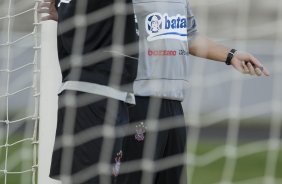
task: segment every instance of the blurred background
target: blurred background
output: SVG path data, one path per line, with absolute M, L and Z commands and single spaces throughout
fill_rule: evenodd
M 188 156 L 190 162 L 188 169 L 190 176 L 190 183 L 204 184 L 213 183 L 254 183 L 277 184 L 282 182 L 282 159 L 281 140 L 282 108 L 282 65 L 281 61 L 282 51 L 282 1 L 276 0 L 265 1 L 261 0 L 189 0 L 190 4 L 198 21 L 198 31 L 232 48 L 249 52 L 259 59 L 264 66 L 271 71 L 271 77 L 256 77 L 241 75 L 232 68 L 221 63 L 212 62 L 192 57 L 190 64 L 190 85 L 187 91 L 187 97 L 184 102 L 186 118 L 190 126 L 188 138 L 189 143 Z
M 36 180 L 37 146 L 36 141 L 37 137 L 38 107 L 37 101 L 38 85 L 39 79 L 37 74 L 39 66 L 35 64 L 39 61 L 37 52 L 34 48 L 36 45 L 36 37 L 34 15 L 35 0 L 27 0 L 23 1 L 19 0 L 0 0 L 0 184 L 13 184 L 24 183 L 29 184 Z
M 197 20 L 199 32 L 229 47 L 250 52 L 257 57 L 270 72 L 270 77 L 256 77 L 241 75 L 232 68 L 221 63 L 212 62 L 192 57 L 190 64 L 190 83 L 187 87 L 187 97 L 183 104 L 189 129 L 188 142 L 189 142 L 188 157 L 190 184 L 210 184 L 215 183 L 228 184 L 232 183 L 241 184 L 245 183 L 249 184 L 254 183 L 277 184 L 282 183 L 282 144 L 281 139 L 282 127 L 282 65 L 281 61 L 282 55 L 282 0 L 189 0 L 190 4 Z M 32 33 L 34 29 L 34 0 L 0 0 L 0 183 L 4 183 L 4 176 L 3 171 L 6 163 L 9 171 L 23 171 L 31 168 L 33 157 L 31 143 L 21 143 L 11 147 L 9 154 L 8 161 L 5 162 L 6 149 L 2 145 L 6 143 L 7 127 L 4 121 L 8 119 L 11 121 L 33 116 L 36 109 L 33 86 L 34 80 L 34 67 L 32 63 L 34 58 L 34 37 Z M 28 138 L 32 138 L 35 123 L 32 118 L 11 124 L 8 131 L 9 143 Z M 8 183 L 31 183 L 31 172 L 23 174 L 8 175 Z M 9 36 L 11 41 L 18 41 L 11 47 L 9 58 L 6 44 Z M 9 2 L 13 2 L 10 10 L 11 15 L 21 14 L 7 19 Z M 9 105 L 7 105 L 6 93 L 9 93 Z M 15 71 L 8 74 L 7 69 Z

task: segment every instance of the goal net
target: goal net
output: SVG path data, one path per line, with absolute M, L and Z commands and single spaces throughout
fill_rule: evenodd
M 37 153 L 38 141 L 37 137 L 38 133 L 39 113 L 39 58 L 40 54 L 39 29 L 39 21 L 37 17 L 36 9 L 38 4 L 36 1 L 1 0 L 0 5 L 0 183 L 6 184 L 19 183 L 30 183 L 35 184 L 37 179 Z
M 187 165 L 187 174 L 182 171 L 181 176 L 188 174 L 188 184 L 275 184 L 282 183 L 282 145 L 281 141 L 282 123 L 282 68 L 280 60 L 282 53 L 282 2 L 278 0 L 216 0 L 212 1 L 202 0 L 188 0 L 196 19 L 199 32 L 229 47 L 250 52 L 258 58 L 271 73 L 271 77 L 256 77 L 243 75 L 221 63 L 211 62 L 190 56 L 189 65 L 189 87 L 186 91 L 185 99 L 182 103 L 185 117 L 185 126 L 187 130 L 187 149 L 185 153 L 158 159 L 153 158 L 158 147 L 157 143 L 158 132 L 179 128 L 178 117 L 164 119 L 162 124 L 155 120 L 160 112 L 161 101 L 153 99 L 148 107 L 148 120 L 131 123 L 116 127 L 109 122 L 79 132 L 74 134 L 76 114 L 73 109 L 87 106 L 101 100 L 90 93 L 78 96 L 70 95 L 66 98 L 64 105 L 57 108 L 65 108 L 64 121 L 67 126 L 63 135 L 59 139 L 59 144 L 54 144 L 56 117 L 58 82 L 62 81 L 58 74 L 58 62 L 54 55 L 57 51 L 56 44 L 56 27 L 52 24 L 46 24 L 46 29 L 42 36 L 48 35 L 45 44 L 52 41 L 54 45 L 43 48 L 44 56 L 41 60 L 46 77 L 41 83 L 42 94 L 40 142 L 39 165 L 37 163 L 38 93 L 38 63 L 39 59 L 38 22 L 35 10 L 39 1 L 4 0 L 1 4 L 0 13 L 0 132 L 0 183 L 36 183 L 37 165 L 39 169 L 38 183 L 54 183 L 48 177 L 52 151 L 63 149 L 60 170 L 64 173 L 60 179 L 63 183 L 83 183 L 99 174 L 102 184 L 110 183 L 111 179 L 135 171 L 143 171 L 139 183 L 146 184 L 154 183 L 156 172 L 182 165 Z M 67 32 L 74 28 L 78 31 L 74 34 L 72 52 L 67 63 L 63 61 L 62 71 L 71 70 L 73 79 L 78 79 L 83 68 L 111 57 L 116 61 L 113 66 L 110 80 L 114 83 L 122 79 L 114 75 L 122 70 L 119 54 L 106 52 L 92 52 L 87 55 L 83 54 L 82 46 L 86 37 L 86 26 L 96 23 L 112 16 L 116 19 L 113 30 L 127 29 L 124 25 L 123 15 L 130 12 L 122 1 L 116 0 L 114 5 L 86 15 L 87 8 L 86 1 L 79 1 L 75 11 L 78 15 L 60 24 L 60 31 Z M 74 155 L 73 150 L 77 147 L 97 138 L 103 139 L 99 161 L 71 175 Z M 119 153 L 113 163 L 110 153 L 114 150 L 114 139 L 130 136 L 135 142 L 143 141 L 144 147 L 141 158 L 126 161 L 127 152 Z M 114 39 L 113 50 L 130 51 L 128 55 L 134 54 L 133 45 L 121 44 L 122 36 Z M 106 106 L 106 119 L 117 113 L 119 109 L 116 103 L 110 101 Z M 129 150 L 138 149 L 135 143 Z M 72 2 L 61 0 L 61 5 Z M 125 142 L 122 146 L 128 146 Z
M 244 76 L 230 70 L 224 66 L 219 66 L 213 63 L 205 63 L 195 58 L 191 70 L 191 83 L 190 94 L 185 104 L 187 108 L 187 118 L 190 128 L 188 135 L 188 165 L 190 183 L 216 183 L 225 184 L 234 183 L 238 184 L 253 183 L 281 183 L 280 169 L 281 165 L 281 86 L 279 82 L 281 78 L 281 65 L 278 60 L 281 55 L 281 2 L 275 1 L 216 1 L 210 2 L 204 1 L 190 1 L 194 7 L 194 11 L 199 21 L 199 29 L 206 34 L 231 47 L 251 52 L 265 64 L 272 72 L 272 77 L 266 79 Z

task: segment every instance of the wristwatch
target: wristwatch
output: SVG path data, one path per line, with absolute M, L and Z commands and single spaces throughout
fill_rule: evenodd
M 226 61 L 225 60 L 226 65 L 231 65 L 231 61 L 234 56 L 234 55 L 237 50 L 235 49 L 231 49 L 229 53 L 228 54 Z

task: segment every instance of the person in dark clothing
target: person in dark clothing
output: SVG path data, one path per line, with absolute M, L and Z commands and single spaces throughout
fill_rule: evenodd
M 259 61 L 250 54 L 237 51 L 216 43 L 201 35 L 196 32 L 196 23 L 194 17 L 186 0 L 174 1 L 162 1 L 134 0 L 135 10 L 140 35 L 137 79 L 134 82 L 134 92 L 136 96 L 136 106 L 129 108 L 129 114 L 130 123 L 137 125 L 135 134 L 127 136 L 123 143 L 123 149 L 117 149 L 113 146 L 114 161 L 113 175 L 118 176 L 112 181 L 121 184 L 137 184 L 147 180 L 146 184 L 181 184 L 187 184 L 187 176 L 184 159 L 186 147 L 186 127 L 181 102 L 184 98 L 185 87 L 187 83 L 189 54 L 226 63 L 242 73 L 260 76 L 269 74 Z M 107 50 L 108 46 L 114 45 L 111 38 L 118 38 L 128 43 L 125 39 L 129 39 L 135 29 L 132 22 L 126 28 L 129 38 L 116 35 L 110 36 L 109 32 L 115 32 L 115 28 L 109 18 L 107 13 L 111 13 L 111 9 L 103 11 L 106 22 L 97 23 L 95 17 L 92 13 L 98 10 L 97 6 L 87 6 L 87 15 L 93 19 L 87 17 L 86 22 L 94 20 L 95 23 L 88 26 L 82 52 L 84 57 L 82 61 L 88 63 L 89 61 L 96 62 L 96 57 L 86 57 L 93 51 L 98 55 L 104 52 L 116 54 L 116 50 Z M 113 63 L 111 57 L 109 63 L 107 59 L 89 66 L 94 67 L 82 67 L 80 82 L 89 82 L 100 85 L 113 87 L 124 83 L 126 76 L 136 76 L 127 74 L 133 67 L 128 66 L 127 59 L 136 61 L 131 57 L 124 58 L 123 71 L 119 72 L 110 67 Z M 84 88 L 76 83 L 67 83 L 73 80 L 72 70 L 64 70 L 73 65 L 73 58 L 68 55 L 77 54 L 77 48 L 73 47 L 76 39 L 75 35 L 79 33 L 80 27 L 70 31 L 59 25 L 59 31 L 61 37 L 59 41 L 64 52 L 61 57 L 61 65 L 65 82 L 63 89 L 72 89 L 78 86 Z M 106 108 L 99 107 L 105 107 L 106 101 L 99 101 L 87 110 L 79 107 L 72 110 L 83 116 L 76 116 L 75 121 L 79 133 L 82 126 L 83 130 L 93 126 L 92 121 L 98 121 L 105 118 Z M 84 152 L 84 144 L 80 144 L 74 152 L 74 158 L 79 158 L 72 161 L 76 167 L 72 169 L 71 174 L 75 174 L 91 166 L 79 163 L 95 164 L 100 159 L 95 152 L 90 157 L 82 154 L 88 152 L 88 148 L 98 145 L 95 150 L 103 149 L 100 144 L 101 140 L 94 140 L 98 142 L 91 141 Z M 73 4 L 77 1 L 61 0 L 58 4 L 59 19 L 67 21 L 75 15 L 79 15 L 82 13 L 74 11 L 79 5 Z M 127 167 L 120 162 L 137 161 L 141 166 L 143 158 L 154 162 L 154 167 L 147 170 L 143 168 L 118 175 L 119 168 Z M 53 156 L 51 175 L 65 174 L 59 172 L 60 165 L 55 165 L 64 159 L 59 152 Z M 116 126 L 124 124 L 128 121 L 126 115 L 118 116 L 112 114 L 109 122 L 116 122 Z M 112 83 L 108 77 L 104 80 L 100 80 L 111 73 L 117 78 L 121 76 L 121 83 Z M 163 162 L 172 158 L 182 158 L 178 162 L 159 167 Z M 64 129 L 63 125 L 58 125 L 57 137 L 61 136 Z M 65 108 L 57 118 L 64 123 Z M 146 126 L 150 128 L 152 120 L 156 122 L 156 130 L 150 129 L 146 130 Z M 87 183 L 98 183 L 100 179 L 94 176 Z M 75 23 L 79 25 L 84 23 L 77 23 L 76 20 L 81 20 L 81 15 L 73 21 L 69 21 L 75 28 Z M 108 6 L 107 1 L 94 1 L 90 2 L 94 4 L 107 3 L 104 8 Z M 98 112 L 103 109 L 101 114 L 96 114 L 94 118 L 88 115 L 94 112 Z M 81 179 L 74 178 L 73 183 L 83 183 Z M 155 109 L 150 109 L 150 103 L 157 104 Z M 122 111 L 122 103 L 119 107 L 119 114 L 126 113 Z M 97 47 L 93 49 L 92 44 L 86 44 L 93 41 Z M 121 57 L 129 53 L 122 53 L 118 52 Z M 161 129 L 173 124 L 172 128 Z M 92 35 L 93 30 L 97 30 L 97 33 Z M 119 147 L 122 141 L 117 140 Z M 145 151 L 150 154 L 142 155 Z M 100 32 L 103 27 L 107 29 Z M 69 15 L 69 11 L 74 13 Z M 98 168 L 93 168 L 94 172 Z M 98 88 L 101 86 L 94 85 Z M 92 159 L 99 159 L 90 161 Z
M 127 104 L 134 104 L 134 96 L 131 92 L 132 84 L 136 76 L 137 65 L 136 56 L 138 49 L 136 42 L 137 38 L 135 30 L 135 24 L 132 4 L 131 0 L 125 0 L 125 12 L 114 13 L 118 11 L 114 0 L 45 0 L 39 7 L 39 12 L 49 14 L 41 19 L 58 21 L 58 36 L 57 40 L 59 61 L 62 72 L 63 83 L 59 92 L 59 105 L 56 137 L 50 172 L 50 177 L 61 180 L 63 183 L 96 184 L 108 181 L 115 182 L 115 178 L 119 173 L 122 155 L 122 138 L 114 137 L 104 137 L 108 133 L 103 134 L 103 124 L 114 129 L 129 122 L 128 115 Z M 93 138 L 89 138 L 78 144 L 80 136 L 90 130 L 102 130 L 96 134 L 93 134 Z M 99 163 L 104 163 L 113 164 L 112 168 L 105 171 L 99 167 Z M 80 100 L 87 95 L 87 103 L 81 104 Z M 99 18 L 100 11 L 104 11 L 105 16 Z M 129 44 L 130 52 L 126 49 Z M 68 103 L 74 100 L 74 104 Z M 105 152 L 111 152 L 107 156 Z M 89 19 L 90 15 L 95 18 Z M 91 173 L 85 176 L 87 172 Z M 81 173 L 84 177 L 80 176 Z
M 156 97 L 136 96 L 136 106 L 129 107 L 130 124 L 136 125 L 136 132 L 132 135 L 126 136 L 123 141 L 123 158 L 122 162 L 124 163 L 121 168 L 126 167 L 127 161 L 139 161 L 137 165 L 140 167 L 142 166 L 142 159 L 148 159 L 153 161 L 155 165 L 155 169 L 153 171 L 149 170 L 140 169 L 123 173 L 117 176 L 117 184 L 141 184 L 141 179 L 150 181 L 147 183 L 162 184 L 168 184 L 172 183 L 179 184 L 187 184 L 185 158 L 183 154 L 186 152 L 187 127 L 185 123 L 181 101 L 167 99 Z M 165 167 L 162 169 L 158 169 L 159 163 L 164 162 L 164 159 L 173 158 L 171 157 L 177 158 L 178 163 L 171 166 Z M 148 128 L 153 121 L 157 122 L 156 129 L 158 130 L 152 131 L 148 130 Z M 159 103 L 159 110 L 154 110 L 150 108 L 150 103 Z M 152 117 L 151 118 L 150 111 L 158 112 L 157 116 Z M 146 147 L 147 140 L 150 145 Z M 172 127 L 167 129 L 163 127 Z M 149 179 L 151 175 L 153 178 Z M 150 155 L 147 155 L 148 151 Z

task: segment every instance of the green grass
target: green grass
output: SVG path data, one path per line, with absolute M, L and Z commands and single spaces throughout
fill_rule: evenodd
M 236 165 L 234 174 L 233 178 L 233 182 L 251 179 L 264 176 L 265 172 L 266 164 L 267 152 L 260 152 L 247 156 L 236 159 Z M 20 143 L 10 148 L 9 147 L 8 169 L 13 172 L 20 171 L 23 169 L 30 169 L 32 165 L 32 144 L 28 143 Z M 225 163 L 225 158 L 221 158 L 215 161 L 208 165 L 201 167 L 196 167 L 193 173 L 192 180 L 190 184 L 210 184 L 217 183 L 221 180 L 224 167 Z M 24 174 L 9 174 L 7 178 L 7 184 L 31 184 L 31 177 L 33 173 L 29 172 Z M 222 145 L 218 143 L 214 142 L 200 142 L 196 151 L 197 155 L 203 155 Z M 277 165 L 276 171 L 275 175 L 277 179 L 282 179 L 282 150 L 280 150 Z M 4 162 L 5 154 L 5 148 L 0 148 L 0 165 Z M 3 173 L 0 173 L 0 184 L 4 184 L 4 178 Z M 26 148 L 26 156 L 22 155 L 21 152 L 24 147 Z M 14 161 L 18 163 L 13 167 L 9 164 Z M 21 182 L 23 177 L 26 182 Z M 11 155 L 15 155 L 13 159 Z M 1 145 L 3 143 L 0 141 Z M 188 169 L 189 172 L 189 166 Z
M 235 182 L 264 177 L 265 172 L 267 157 L 267 152 L 261 152 L 242 157 L 236 159 L 236 164 L 232 181 Z M 192 176 L 190 175 L 188 176 L 192 178 L 191 184 L 207 184 L 220 183 L 226 160 L 225 158 L 221 158 L 208 165 L 201 167 L 196 167 Z M 215 148 L 222 145 L 215 143 L 202 142 L 198 146 L 196 153 L 198 155 L 202 155 L 209 152 Z M 276 170 L 275 176 L 277 179 L 277 184 L 279 179 L 281 183 L 282 175 L 282 151 L 280 149 L 278 159 L 276 165 L 277 165 Z M 189 165 L 188 167 L 188 174 L 189 172 Z
M 33 152 L 33 145 L 32 147 L 31 141 L 24 141 L 26 142 L 21 142 L 9 147 L 8 149 L 7 170 L 9 172 L 20 172 L 24 171 L 29 170 L 32 168 Z M 6 181 L 7 184 L 31 184 L 32 182 L 32 172 L 31 171 L 24 173 L 20 174 L 16 173 L 17 174 L 7 174 Z M 6 149 L 7 148 L 4 147 L 0 148 L 0 170 L 4 170 L 6 154 Z M 9 137 L 9 144 L 16 142 L 23 137 L 17 136 L 13 138 Z M 4 184 L 5 182 L 5 177 L 3 172 L 0 172 L 0 184 Z M 3 145 L 4 140 L 0 141 L 1 145 Z

